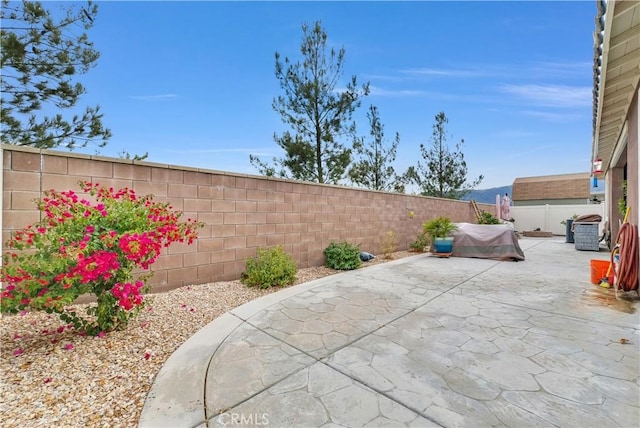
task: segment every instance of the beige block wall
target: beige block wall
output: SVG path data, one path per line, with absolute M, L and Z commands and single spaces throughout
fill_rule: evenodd
M 39 220 L 41 216 L 32 201 L 48 189 L 80 191 L 76 182 L 83 180 L 116 188 L 131 187 L 138 195 L 153 194 L 156 200 L 169 202 L 175 209 L 184 210 L 184 218 L 195 218 L 206 224 L 193 246 L 174 245 L 152 266 L 153 276 L 149 283 L 155 293 L 187 285 L 237 279 L 245 269 L 247 258 L 255 256 L 258 248 L 280 245 L 295 259 L 300 268 L 324 264 L 323 250 L 333 241 L 346 241 L 359 245 L 362 250 L 376 254 L 381 252 L 381 239 L 387 231 L 394 230 L 398 237 L 400 250 L 405 250 L 421 230 L 422 223 L 438 215 L 448 216 L 456 222 L 476 222 L 469 202 L 373 191 L 347 187 L 317 184 L 207 170 L 19 147 L 3 145 L 3 245 L 9 239 L 11 232 Z M 480 209 L 493 212 L 493 205 L 480 205 Z M 409 217 L 410 210 L 416 214 L 414 218 Z

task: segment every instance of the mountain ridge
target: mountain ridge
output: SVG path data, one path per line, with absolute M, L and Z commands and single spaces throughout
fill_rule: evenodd
M 496 195 L 500 195 L 501 198 L 505 193 L 508 193 L 510 198 L 512 194 L 512 185 L 504 186 L 485 189 L 476 189 L 472 191 L 461 199 L 467 201 L 474 199 L 479 203 L 495 204 L 496 200 Z

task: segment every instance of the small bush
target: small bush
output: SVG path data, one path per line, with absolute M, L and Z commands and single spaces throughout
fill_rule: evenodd
M 265 249 L 259 249 L 256 257 L 247 260 L 246 266 L 246 270 L 242 275 L 242 282 L 250 286 L 255 286 L 262 288 L 290 285 L 295 281 L 297 266 L 294 260 L 287 254 L 286 254 L 281 246 Z
M 500 220 L 487 211 L 481 211 L 481 216 L 478 220 L 478 224 L 501 224 Z
M 324 251 L 326 259 L 325 265 L 333 269 L 340 270 L 350 270 L 358 268 L 361 264 L 360 253 L 359 247 L 352 245 L 345 241 L 346 242 L 332 242 Z
M 381 240 L 381 244 L 384 258 L 387 259 L 391 258 L 391 254 L 397 251 L 398 245 L 398 239 L 397 235 L 395 231 L 389 230 L 382 236 Z
M 418 234 L 416 240 L 410 243 L 409 247 L 412 251 L 421 252 L 425 251 L 425 248 L 431 244 L 431 242 L 427 234 L 423 232 L 423 233 Z

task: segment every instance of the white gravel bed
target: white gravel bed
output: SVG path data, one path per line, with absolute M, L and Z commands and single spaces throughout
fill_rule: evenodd
M 169 356 L 194 333 L 222 314 L 249 301 L 278 290 L 249 288 L 238 281 L 230 281 L 184 287 L 166 293 L 150 295 L 150 303 L 137 318 L 133 319 L 126 330 L 108 333 L 103 337 L 84 337 L 69 328 L 55 315 L 38 312 L 21 315 L 2 315 L 0 342 L 0 410 L 2 427 L 54 426 L 59 427 L 128 427 L 136 425 L 146 397 L 156 375 Z M 332 268 L 313 267 L 298 270 L 296 284 L 336 273 Z M 363 267 L 385 262 L 381 256 L 364 264 Z M 400 252 L 392 254 L 392 259 L 408 256 L 409 252 Z

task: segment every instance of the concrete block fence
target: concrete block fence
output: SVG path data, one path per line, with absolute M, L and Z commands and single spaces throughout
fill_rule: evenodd
M 333 241 L 345 241 L 360 245 L 361 249 L 375 254 L 381 251 L 381 241 L 386 232 L 393 231 L 397 234 L 400 250 L 405 250 L 421 230 L 422 223 L 436 216 L 446 215 L 456 222 L 475 222 L 475 215 L 469 202 L 366 190 L 355 188 L 311 183 L 209 170 L 21 147 L 2 144 L 2 237 L 4 246 L 12 232 L 41 219 L 33 200 L 40 198 L 44 190 L 73 190 L 79 193 L 78 181 L 89 181 L 116 188 L 132 188 L 139 195 L 154 194 L 155 200 L 168 202 L 187 216 L 206 223 L 194 245 L 174 245 L 151 266 L 155 276 L 149 281 L 153 292 L 161 292 L 187 285 L 237 279 L 245 269 L 247 258 L 255 256 L 258 248 L 280 245 L 295 259 L 300 268 L 324 264 L 323 250 Z M 495 206 L 479 204 L 481 209 L 493 212 Z

